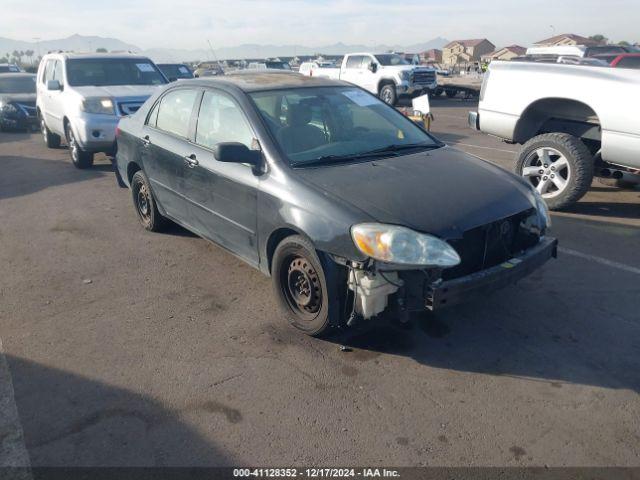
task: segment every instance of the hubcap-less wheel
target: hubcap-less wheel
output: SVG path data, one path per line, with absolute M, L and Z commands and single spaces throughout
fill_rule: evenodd
M 301 315 L 310 319 L 314 318 L 322 306 L 323 296 L 318 274 L 312 265 L 310 261 L 303 257 L 297 256 L 288 258 L 288 267 L 286 271 L 286 278 L 282 283 L 285 296 L 291 308 Z
M 531 152 L 525 161 L 525 165 L 522 170 L 522 176 L 528 180 L 544 198 L 551 198 L 560 195 L 566 188 L 569 183 L 571 172 L 569 163 L 564 155 L 557 150 L 549 147 L 544 147 Z
M 74 136 L 73 132 L 70 127 L 68 130 L 68 136 L 69 148 L 71 151 L 72 160 L 76 163 L 80 162 L 79 161 L 79 155 L 78 146 Z
M 139 187 L 136 198 L 137 202 L 137 207 L 139 214 L 143 221 L 147 223 L 151 221 L 151 208 L 149 194 L 146 185 L 142 184 Z
M 48 144 L 48 134 L 46 125 L 44 119 L 41 119 L 41 130 L 45 144 Z
M 393 97 L 391 90 L 388 88 L 384 88 L 382 91 L 382 99 L 385 103 L 390 104 L 392 103 Z

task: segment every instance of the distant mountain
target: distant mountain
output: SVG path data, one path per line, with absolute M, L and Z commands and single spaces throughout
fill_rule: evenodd
M 349 45 L 340 42 L 330 45 L 312 47 L 300 45 L 271 45 L 245 44 L 237 46 L 216 48 L 212 54 L 210 49 L 199 49 L 189 50 L 185 49 L 153 48 L 145 50 L 117 39 L 94 36 L 86 36 L 75 34 L 67 38 L 32 42 L 14 40 L 0 37 L 0 57 L 15 50 L 31 50 L 42 55 L 50 51 L 60 50 L 67 51 L 94 51 L 99 48 L 104 48 L 110 51 L 128 51 L 145 54 L 157 62 L 170 62 L 221 59 L 238 59 L 320 54 L 331 55 L 342 55 L 346 53 L 358 51 L 384 52 L 389 51 L 400 51 L 410 53 L 416 53 L 434 48 L 441 48 L 449 41 L 443 38 L 438 37 L 426 42 L 409 45 Z

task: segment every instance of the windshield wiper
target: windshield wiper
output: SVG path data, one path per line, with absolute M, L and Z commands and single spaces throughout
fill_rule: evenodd
M 366 152 L 363 153 L 368 154 L 374 154 L 392 152 L 399 152 L 404 150 L 417 149 L 415 148 L 426 149 L 432 149 L 439 148 L 441 145 L 434 143 L 412 143 L 408 144 L 393 144 Z

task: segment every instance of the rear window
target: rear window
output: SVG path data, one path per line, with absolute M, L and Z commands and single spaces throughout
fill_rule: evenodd
M 161 65 L 158 65 L 163 74 L 169 79 L 174 79 L 193 78 L 193 74 L 189 68 L 184 65 L 165 64 Z
M 68 59 L 67 64 L 67 82 L 73 86 L 106 86 L 129 85 L 158 85 L 166 83 L 166 81 L 155 65 L 149 59 L 139 58 L 92 58 L 90 59 Z
M 640 69 L 640 57 L 623 57 L 616 65 L 616 67 L 621 68 L 636 69 Z
M 23 94 L 36 93 L 35 75 L 31 76 L 25 76 L 17 75 L 15 76 L 8 76 L 0 79 L 0 94 Z

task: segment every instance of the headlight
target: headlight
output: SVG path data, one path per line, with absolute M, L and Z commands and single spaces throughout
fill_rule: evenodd
M 0 110 L 6 113 L 15 113 L 19 110 L 13 104 L 0 102 Z
M 552 223 L 549 210 L 547 205 L 545 201 L 538 191 L 534 189 L 533 191 L 536 202 L 536 208 L 540 217 L 543 219 L 547 228 L 551 227 Z
M 82 105 L 82 110 L 88 113 L 102 114 L 113 115 L 115 114 L 113 101 L 109 98 L 88 98 L 83 100 Z
M 372 223 L 355 224 L 351 229 L 352 238 L 357 248 L 364 254 L 374 259 L 389 263 L 420 266 L 432 266 L 451 267 L 459 264 L 461 260 L 457 252 L 448 244 L 444 241 L 431 235 L 418 233 L 405 227 Z

